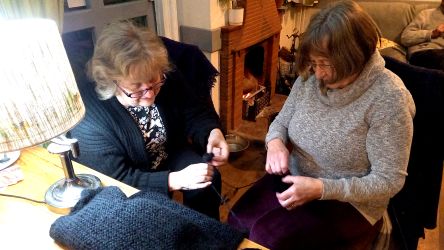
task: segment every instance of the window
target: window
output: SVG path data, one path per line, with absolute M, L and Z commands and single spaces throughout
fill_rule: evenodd
M 154 2 L 146 0 L 86 0 L 84 5 L 73 8 L 69 8 L 68 0 L 65 0 L 64 7 L 65 11 L 64 15 L 62 39 L 75 75 L 77 80 L 84 71 L 85 65 L 92 55 L 94 47 L 94 42 L 97 35 L 105 25 L 113 21 L 130 19 L 135 21 L 137 24 L 148 27 L 156 33 L 156 27 L 154 9 Z

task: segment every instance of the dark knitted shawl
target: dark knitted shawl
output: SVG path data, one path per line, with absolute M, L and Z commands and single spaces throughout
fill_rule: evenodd
M 237 249 L 244 236 L 230 227 L 173 201 L 166 196 L 159 193 L 142 191 L 128 198 L 118 187 L 106 187 L 95 190 L 84 191 L 82 199 L 78 202 L 69 215 L 60 217 L 51 225 L 50 236 L 58 243 L 70 249 L 192 249 Z

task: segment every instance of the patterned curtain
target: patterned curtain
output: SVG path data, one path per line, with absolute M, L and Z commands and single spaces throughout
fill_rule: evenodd
M 57 23 L 60 34 L 63 26 L 64 0 L 0 0 L 0 19 L 8 19 L 27 18 L 36 17 L 52 19 Z

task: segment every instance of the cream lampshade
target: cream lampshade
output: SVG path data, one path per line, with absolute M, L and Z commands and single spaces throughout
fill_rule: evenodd
M 65 178 L 51 186 L 45 198 L 49 207 L 64 213 L 77 202 L 83 189 L 99 187 L 100 183 L 97 177 L 86 175 L 75 176 L 70 157 L 76 154 L 77 140 L 67 138 L 62 135 L 73 127 L 84 117 L 85 109 L 69 62 L 62 41 L 55 22 L 47 19 L 21 19 L 0 21 L 0 90 L 0 152 L 8 152 L 40 144 L 49 140 L 53 139 L 48 149 L 52 153 L 60 154 L 65 173 Z

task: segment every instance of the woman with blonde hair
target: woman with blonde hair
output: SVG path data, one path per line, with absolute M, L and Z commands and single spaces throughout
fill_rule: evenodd
M 184 204 L 215 219 L 219 220 L 219 196 L 221 185 L 220 175 L 215 167 L 223 165 L 228 159 L 228 147 L 220 128 L 219 118 L 212 104 L 206 99 L 195 94 L 200 86 L 208 83 L 190 82 L 185 72 L 169 61 L 176 55 L 169 55 L 168 51 L 180 48 L 191 51 L 196 61 L 210 69 L 204 74 L 210 86 L 217 72 L 198 49 L 188 45 L 181 44 L 165 38 L 160 38 L 146 28 L 138 27 L 130 22 L 120 22 L 108 25 L 102 32 L 96 42 L 93 56 L 89 63 L 89 73 L 91 81 L 80 82 L 82 97 L 86 106 L 86 117 L 71 131 L 71 135 L 79 140 L 80 154 L 78 161 L 96 170 L 141 190 L 152 190 L 171 195 L 171 191 L 180 190 L 184 193 Z M 215 156 L 208 162 L 203 162 L 202 157 L 203 153 L 211 153 Z

